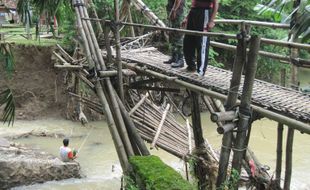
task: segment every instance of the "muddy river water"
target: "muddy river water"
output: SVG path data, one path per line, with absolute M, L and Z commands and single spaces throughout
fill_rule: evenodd
M 51 133 L 62 133 L 71 138 L 70 146 L 78 149 L 85 139 L 85 136 L 91 131 L 80 151 L 77 161 L 80 163 L 83 173 L 87 177 L 80 179 L 71 179 L 59 181 L 55 181 L 29 186 L 14 188 L 17 190 L 74 190 L 78 189 L 89 190 L 97 189 L 119 190 L 121 182 L 121 170 L 111 137 L 106 122 L 92 122 L 89 127 L 93 127 L 92 131 L 88 128 L 81 126 L 80 123 L 63 120 L 49 119 L 50 120 L 26 121 L 16 121 L 15 126 L 11 127 L 1 126 L 0 131 L 0 135 L 9 135 L 18 134 L 31 131 L 45 131 Z M 250 147 L 262 163 L 271 167 L 271 171 L 274 171 L 276 156 L 276 139 L 277 123 L 264 119 L 254 123 L 253 131 L 250 142 Z M 295 134 L 293 162 L 293 166 L 292 189 L 310 189 L 310 158 L 310 139 L 308 135 L 303 135 L 297 132 Z M 30 137 L 17 140 L 20 143 L 39 148 L 56 156 L 62 143 L 62 138 L 38 137 Z M 204 135 L 209 141 L 215 149 L 220 150 L 221 136 L 217 134 L 215 125 L 209 121 L 209 114 L 203 113 L 203 123 Z M 166 163 L 182 173 L 184 172 L 184 166 L 182 161 L 161 150 L 151 150 L 152 154 L 160 156 Z M 82 137 L 78 136 L 85 135 Z

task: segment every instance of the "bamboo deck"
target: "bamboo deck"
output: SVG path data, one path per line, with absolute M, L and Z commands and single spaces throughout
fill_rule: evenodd
M 169 58 L 154 48 L 143 48 L 139 49 L 122 51 L 122 60 L 132 63 L 136 63 L 149 69 L 172 77 L 176 77 L 181 80 L 212 90 L 219 93 L 227 95 L 229 91 L 230 83 L 232 72 L 211 66 L 208 66 L 205 76 L 201 77 L 194 73 L 189 73 L 180 69 L 174 69 L 170 67 L 170 65 L 163 64 L 163 62 Z M 252 99 L 252 104 L 253 104 L 280 114 L 306 123 L 310 123 L 310 95 L 304 93 L 259 80 L 255 80 Z M 242 92 L 242 84 L 239 88 L 239 95 Z M 243 78 L 241 84 L 243 83 Z

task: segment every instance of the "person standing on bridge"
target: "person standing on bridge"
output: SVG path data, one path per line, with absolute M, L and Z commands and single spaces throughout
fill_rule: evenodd
M 169 40 L 171 47 L 171 53 L 172 55 L 170 59 L 164 62 L 166 64 L 171 64 L 171 67 L 175 68 L 182 67 L 184 66 L 183 53 L 183 34 L 175 32 L 169 32 Z M 166 8 L 167 14 L 168 16 L 169 26 L 173 28 L 179 28 L 181 27 L 181 23 L 184 18 L 184 14 L 185 0 L 168 0 L 168 2 Z
M 219 4 L 217 0 L 192 0 L 191 10 L 188 15 L 184 20 L 182 24 L 187 30 L 203 31 L 206 32 L 211 30 L 215 25 L 214 20 L 218 11 Z M 209 45 L 210 39 L 206 36 L 202 36 L 204 37 L 191 35 L 186 34 L 183 42 L 185 59 L 187 66 L 186 70 L 190 72 L 197 71 L 200 76 L 204 76 L 208 63 Z M 195 54 L 197 50 L 197 68 L 195 62 Z

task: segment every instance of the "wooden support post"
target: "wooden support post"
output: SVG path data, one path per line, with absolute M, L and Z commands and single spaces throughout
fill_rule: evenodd
M 238 40 L 237 51 L 236 57 L 234 62 L 232 78 L 229 91 L 227 100 L 225 104 L 226 110 L 231 110 L 235 105 L 237 101 L 238 96 L 238 92 L 243 68 L 246 58 L 246 42 L 245 37 L 246 37 L 244 32 L 241 32 L 243 33 L 237 35 Z M 233 135 L 231 131 L 223 134 L 222 143 L 219 165 L 218 176 L 216 184 L 216 187 L 219 188 L 225 182 L 227 174 L 227 170 L 229 162 L 230 153 L 231 151 L 232 141 Z
M 158 127 L 154 138 L 151 144 L 151 147 L 149 148 L 153 149 L 155 146 L 158 138 L 161 132 L 161 130 L 163 126 L 166 119 L 166 117 L 170 108 L 170 104 L 167 104 L 167 105 L 163 113 L 163 115 Z
M 124 101 L 124 97 L 123 80 L 122 66 L 121 57 L 120 40 L 120 31 L 119 25 L 116 25 L 115 27 L 115 31 L 116 49 L 116 61 L 118 73 L 118 78 L 117 76 L 118 82 L 118 94 L 123 103 Z M 119 0 L 114 0 L 115 18 L 115 22 L 119 22 Z
M 247 147 L 245 147 L 246 142 L 247 132 L 250 122 L 251 110 L 250 106 L 251 104 L 251 100 L 254 82 L 257 66 L 257 61 L 258 53 L 260 46 L 260 37 L 256 36 L 252 36 L 250 40 L 250 49 L 248 61 L 245 67 L 245 72 L 246 70 L 245 76 L 242 94 L 241 100 L 238 126 L 238 130 L 236 138 L 234 145 L 235 146 L 233 159 L 232 164 L 232 168 L 236 170 L 240 175 L 241 169 L 242 161 L 244 157 L 245 153 Z
M 290 190 L 291 177 L 292 171 L 292 157 L 293 147 L 294 133 L 294 129 L 290 128 L 289 127 L 287 136 L 286 153 L 286 160 L 285 171 L 284 188 L 282 189 L 286 190 Z
M 277 141 L 277 150 L 276 167 L 276 172 L 275 177 L 276 183 L 280 188 L 282 165 L 282 155 L 283 135 L 283 124 L 279 123 L 278 122 L 278 126 Z
M 205 148 L 204 144 L 203 131 L 202 133 L 201 120 L 200 112 L 199 99 L 199 94 L 193 91 L 191 91 L 192 103 L 192 118 L 193 132 L 195 141 L 195 145 L 196 149 L 200 151 Z M 200 190 L 204 190 L 207 188 L 206 185 L 206 174 L 207 174 L 206 170 L 203 166 L 201 162 L 202 161 L 197 160 L 197 164 L 195 166 L 195 174 L 196 174 L 199 181 L 198 182 L 198 189 Z

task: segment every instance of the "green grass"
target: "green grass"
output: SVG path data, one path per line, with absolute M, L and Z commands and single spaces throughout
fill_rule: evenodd
M 51 38 L 41 38 L 37 40 L 35 38 L 35 28 L 31 28 L 30 32 L 32 35 L 32 39 L 29 40 L 22 36 L 20 35 L 25 35 L 26 37 L 26 31 L 24 27 L 20 25 L 5 25 L 2 27 L 0 27 L 0 33 L 5 33 L 4 38 L 5 39 L 4 42 L 19 44 L 24 45 L 46 46 L 52 46 L 58 43 L 61 43 L 61 40 L 59 40 Z
M 181 175 L 172 168 L 163 163 L 158 157 L 154 156 L 132 156 L 129 160 L 133 167 L 134 171 L 141 179 L 146 187 L 147 190 L 168 190 L 166 189 L 173 190 L 192 190 L 196 188 L 192 185 L 187 181 L 183 179 Z

